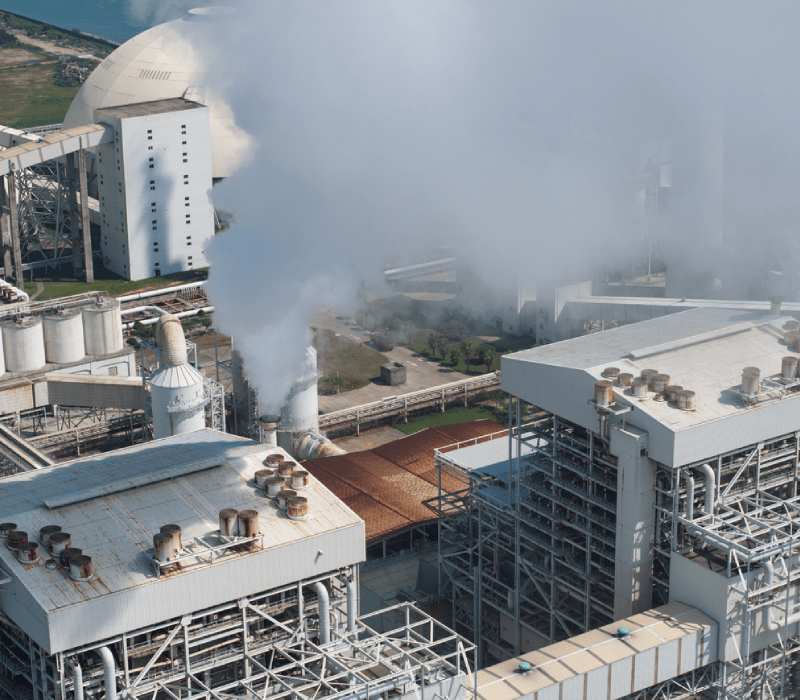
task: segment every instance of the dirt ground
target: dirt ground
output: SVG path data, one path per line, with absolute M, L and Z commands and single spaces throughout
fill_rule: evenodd
M 11 33 L 15 35 L 19 42 L 37 47 L 51 54 L 57 55 L 67 55 L 76 56 L 88 53 L 85 49 L 79 49 L 63 46 L 59 46 L 52 42 L 45 40 L 27 36 L 19 30 L 11 30 Z
M 7 48 L 0 51 L 0 68 L 24 65 L 31 61 L 35 61 L 50 60 L 49 57 L 44 57 L 40 54 L 35 53 L 19 48 Z

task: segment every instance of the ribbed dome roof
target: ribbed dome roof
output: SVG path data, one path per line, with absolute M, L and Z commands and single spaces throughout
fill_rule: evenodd
M 229 8 L 203 8 L 191 11 L 183 18 L 158 25 L 134 37 L 116 49 L 92 72 L 75 97 L 64 120 L 64 128 L 94 123 L 94 109 L 179 97 L 183 97 L 207 105 L 210 109 L 213 178 L 228 177 L 247 154 L 250 141 L 249 136 L 236 126 L 231 109 L 220 95 L 230 76 L 215 68 L 210 18 L 220 22 L 221 16 Z

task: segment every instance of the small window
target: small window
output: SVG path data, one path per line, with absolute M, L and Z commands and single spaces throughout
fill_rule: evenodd
M 154 242 L 153 245 L 155 247 L 156 247 L 160 244 L 158 242 Z
M 156 202 L 151 202 L 151 206 L 154 207 L 156 206 Z
M 186 135 L 186 131 L 184 130 L 180 133 L 182 133 L 182 135 Z
M 150 169 L 154 168 L 154 164 L 152 162 L 149 166 L 149 168 L 152 168 Z
M 184 163 L 187 163 L 188 161 L 187 157 L 186 159 L 185 157 L 183 160 Z
M 186 141 L 182 141 L 182 145 L 186 145 L 187 143 Z
M 148 150 L 153 150 L 153 148 L 154 147 L 150 146 L 149 145 Z
M 186 214 L 185 217 L 187 219 L 189 219 L 191 215 L 190 214 Z
M 186 207 L 189 207 L 190 205 L 189 201 L 188 203 L 187 201 L 185 204 Z
M 187 242 L 187 246 L 191 246 L 192 244 L 191 242 Z
M 157 266 L 154 271 L 155 274 L 153 275 L 156 277 L 160 277 L 161 271 L 160 273 L 160 268 L 159 270 Z M 158 263 L 155 264 L 158 265 Z
M 191 236 L 187 236 L 186 238 L 187 240 L 191 240 Z
M 185 222 L 188 226 L 189 225 L 191 224 L 191 221 L 187 219 Z
M 152 229 L 154 231 L 158 230 L 157 229 L 157 226 L 153 226 Z
M 155 181 L 152 181 L 151 179 L 150 183 L 151 185 L 155 184 Z
M 152 224 L 157 224 L 157 220 L 152 220 Z
M 118 367 L 114 366 L 108 368 L 108 375 L 113 376 L 117 376 L 118 374 Z
M 154 160 L 153 156 L 152 158 L 151 156 L 149 159 L 150 162 L 153 162 Z
M 156 189 L 155 186 L 151 186 L 150 189 L 152 191 L 154 191 Z
M 148 136 L 148 140 L 152 140 L 153 137 L 152 136 Z
M 148 135 L 149 134 L 152 134 L 152 130 L 147 130 Z
M 184 129 L 186 128 L 186 125 L 181 125 L 181 128 Z
M 154 252 L 158 253 L 156 252 L 159 252 L 159 249 L 157 248 L 155 248 L 154 251 Z
M 157 209 L 156 208 L 152 208 L 151 211 L 151 213 L 156 213 L 157 211 Z
M 156 261 L 155 266 L 158 267 L 160 263 L 158 261 L 157 263 Z
M 185 201 L 189 201 L 190 199 L 190 197 L 189 196 L 185 196 Z
M 185 156 L 189 155 L 185 152 L 181 155 Z
M 188 256 L 188 260 L 192 260 L 192 256 Z

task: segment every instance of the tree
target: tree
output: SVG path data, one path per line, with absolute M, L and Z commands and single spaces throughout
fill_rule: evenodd
M 438 337 L 435 333 L 431 333 L 428 338 L 428 346 L 431 352 L 431 355 L 435 356 L 438 345 Z
M 469 366 L 470 360 L 474 352 L 475 347 L 473 341 L 469 340 L 466 340 L 461 343 L 461 351 L 465 359 L 466 371 L 469 372 Z
M 483 346 L 480 351 L 480 359 L 486 366 L 487 373 L 491 372 L 492 368 L 496 361 L 497 357 L 495 348 L 491 346 Z
M 451 364 L 455 367 L 457 367 L 461 359 L 461 351 L 457 348 L 455 348 L 450 351 Z

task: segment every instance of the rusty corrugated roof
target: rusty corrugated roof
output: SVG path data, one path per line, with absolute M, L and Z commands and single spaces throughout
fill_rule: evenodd
M 373 449 L 349 454 L 305 461 L 303 466 L 364 520 L 368 545 L 414 526 L 435 521 L 435 515 L 422 502 L 438 495 L 438 472 L 435 466 L 435 449 L 462 441 L 474 439 L 504 430 L 503 426 L 491 420 L 482 420 L 464 424 L 427 429 Z M 442 474 L 442 487 L 445 492 L 459 490 L 464 484 L 447 475 Z

